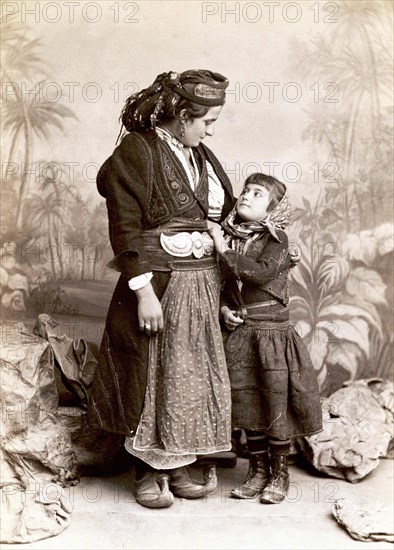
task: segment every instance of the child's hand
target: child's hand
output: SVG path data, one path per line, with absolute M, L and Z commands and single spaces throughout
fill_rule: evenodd
M 225 241 L 221 226 L 218 224 L 209 220 L 207 222 L 208 232 L 213 240 L 215 247 L 217 251 L 222 253 L 228 249 L 226 241 Z
M 301 251 L 298 245 L 294 243 L 291 243 L 290 247 L 289 245 L 289 250 L 291 265 L 290 267 L 294 267 L 298 264 L 301 259 Z
M 220 224 L 217 223 L 210 220 L 207 220 L 207 223 L 208 231 L 210 234 L 215 233 L 217 232 L 221 234 L 222 233 L 222 229 L 220 225 Z
M 221 315 L 225 325 L 227 329 L 231 331 L 236 330 L 234 329 L 245 321 L 236 315 L 234 310 L 229 310 L 231 309 L 227 306 L 223 306 L 221 309 Z

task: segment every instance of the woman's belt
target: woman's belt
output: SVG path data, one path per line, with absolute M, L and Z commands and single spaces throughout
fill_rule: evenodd
M 166 271 L 170 271 L 174 269 L 183 269 L 187 270 L 196 269 L 206 269 L 217 264 L 213 241 L 210 236 L 206 231 L 190 231 L 193 227 L 193 224 L 185 225 L 178 224 L 164 224 L 160 227 L 145 231 L 141 235 L 144 249 L 153 270 Z M 206 225 L 204 222 L 199 222 L 199 226 L 202 228 Z M 188 231 L 177 231 L 181 228 L 190 230 Z

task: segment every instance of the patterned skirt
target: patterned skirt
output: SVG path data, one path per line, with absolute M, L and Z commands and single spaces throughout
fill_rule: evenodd
M 296 436 L 311 435 L 322 430 L 322 417 L 317 377 L 308 352 L 299 335 L 288 320 L 281 320 L 279 315 L 277 320 L 260 320 L 244 319 L 244 323 L 232 332 L 226 332 L 224 336 L 225 348 L 232 393 L 232 422 L 234 427 L 262 431 L 271 437 L 283 440 Z M 287 317 L 289 313 L 280 306 Z
M 135 451 L 160 451 L 174 455 L 204 454 L 231 449 L 231 393 L 218 317 L 220 280 L 217 265 L 209 269 L 173 271 L 161 302 L 164 316 L 164 330 L 162 334 L 152 337 L 150 343 L 147 387 L 143 410 L 133 443 Z

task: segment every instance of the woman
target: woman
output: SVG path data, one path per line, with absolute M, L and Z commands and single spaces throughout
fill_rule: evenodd
M 228 80 L 221 75 L 205 70 L 190 70 L 179 74 L 172 72 L 160 74 L 151 86 L 127 99 L 121 118 L 127 133 L 113 153 L 100 169 L 97 180 L 98 190 L 107 202 L 110 239 L 115 256 L 109 265 L 121 272 L 109 309 L 99 357 L 99 367 L 93 385 L 90 403 L 90 418 L 102 428 L 126 436 L 126 450 L 136 457 L 136 500 L 142 505 L 153 508 L 171 506 L 175 496 L 198 499 L 216 488 L 216 476 L 212 466 L 206 477 L 206 485 L 191 479 L 186 466 L 195 461 L 197 456 L 231 449 L 230 391 L 218 318 L 220 277 L 213 245 L 207 232 L 207 219 L 221 222 L 231 210 L 234 202 L 230 183 L 217 158 L 201 141 L 211 135 L 224 103 Z

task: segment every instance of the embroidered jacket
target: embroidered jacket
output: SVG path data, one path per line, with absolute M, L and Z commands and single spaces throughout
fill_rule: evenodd
M 200 177 L 194 192 L 190 187 L 187 176 L 181 163 L 168 145 L 156 135 L 152 129 L 142 134 L 133 132 L 126 135 L 120 144 L 99 170 L 97 178 L 97 185 L 99 193 L 106 198 L 108 212 L 110 240 L 115 256 L 109 265 L 119 271 L 129 279 L 138 275 L 153 271 L 143 249 L 141 238 L 141 231 L 155 227 L 165 222 L 178 218 L 194 220 L 206 220 L 208 216 L 208 178 L 206 160 L 210 163 L 223 186 L 225 193 L 225 200 L 222 212 L 222 220 L 226 217 L 234 203 L 230 181 L 212 151 L 202 144 L 193 149 L 199 168 Z

